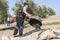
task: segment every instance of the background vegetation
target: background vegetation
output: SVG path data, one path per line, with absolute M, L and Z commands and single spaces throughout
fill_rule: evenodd
M 5 22 L 7 17 L 7 12 L 8 8 L 7 1 L 5 0 L 0 0 L 0 24 Z
M 32 0 L 26 0 L 24 1 L 30 4 L 30 6 L 28 10 L 29 13 L 33 15 L 39 16 L 43 18 L 47 18 L 45 17 L 55 15 L 55 13 L 53 9 L 51 8 L 47 8 L 45 5 L 41 6 L 40 6 L 33 2 L 35 1 Z M 21 8 L 24 2 L 23 0 L 17 0 L 17 2 L 16 2 L 14 7 L 12 9 L 16 15 L 18 9 Z
M 44 18 L 47 18 L 45 17 L 55 15 L 55 11 L 51 8 L 47 8 L 44 4 L 43 6 L 37 5 L 36 2 L 35 4 L 33 0 L 24 0 L 26 1 L 22 0 L 17 0 L 14 7 L 12 7 L 12 11 L 13 9 L 15 16 L 16 14 L 18 9 L 22 7 L 24 2 L 26 2 L 30 4 L 30 6 L 28 10 L 27 10 L 30 14 Z M 6 22 L 6 19 L 8 15 L 10 16 L 12 15 L 8 14 L 8 4 L 6 3 L 9 3 L 5 0 L 0 0 L 0 24 Z

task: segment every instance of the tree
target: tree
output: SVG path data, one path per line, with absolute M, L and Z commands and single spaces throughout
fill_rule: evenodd
M 48 8 L 48 15 L 53 16 L 51 15 L 55 15 L 55 13 L 53 9 L 52 8 Z
M 44 4 L 42 7 L 42 16 L 45 18 L 48 14 L 47 8 Z
M 16 2 L 14 7 L 11 9 L 13 10 L 15 15 L 16 15 L 18 9 L 22 7 L 22 2 L 23 4 L 22 0 L 17 0 L 17 2 Z
M 31 14 L 34 15 L 35 15 L 34 11 L 36 8 L 36 4 L 31 0 L 25 0 L 25 2 L 29 3 L 30 5 L 30 6 L 27 11 Z M 14 7 L 11 9 L 13 10 L 15 15 L 16 15 L 18 9 L 21 8 L 24 2 L 24 1 L 20 0 L 16 0 L 18 1 L 16 2 Z
M 25 1 L 25 2 L 29 3 L 29 7 L 30 6 L 27 11 L 31 14 L 34 15 L 39 16 L 43 18 L 46 18 L 48 16 L 46 15 L 52 15 L 56 13 L 51 9 L 47 8 L 44 4 L 42 7 L 36 4 L 36 2 L 35 4 L 33 0 L 26 0 Z M 21 8 L 24 2 L 24 1 L 21 0 L 17 0 L 17 2 L 16 2 L 14 7 L 12 8 L 14 12 L 14 14 L 16 14 L 18 9 Z M 53 14 L 51 14 L 51 13 L 52 13 Z
M 4 23 L 6 20 L 7 16 L 7 12 L 8 8 L 7 1 L 5 0 L 0 0 L 0 23 Z

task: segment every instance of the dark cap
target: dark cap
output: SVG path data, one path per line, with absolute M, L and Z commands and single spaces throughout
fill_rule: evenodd
M 29 5 L 29 3 L 24 3 L 24 7 L 26 5 Z

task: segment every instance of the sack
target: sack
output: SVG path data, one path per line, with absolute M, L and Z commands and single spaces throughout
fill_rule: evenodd
M 30 25 L 35 26 L 33 27 L 40 28 L 42 26 L 42 22 L 36 19 L 32 18 L 31 17 L 29 21 L 28 21 Z

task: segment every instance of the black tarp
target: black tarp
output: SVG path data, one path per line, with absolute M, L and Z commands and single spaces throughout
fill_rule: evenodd
M 42 21 L 39 20 L 34 18 L 30 18 L 28 22 L 30 22 L 28 23 L 34 27 L 39 28 L 42 26 Z

